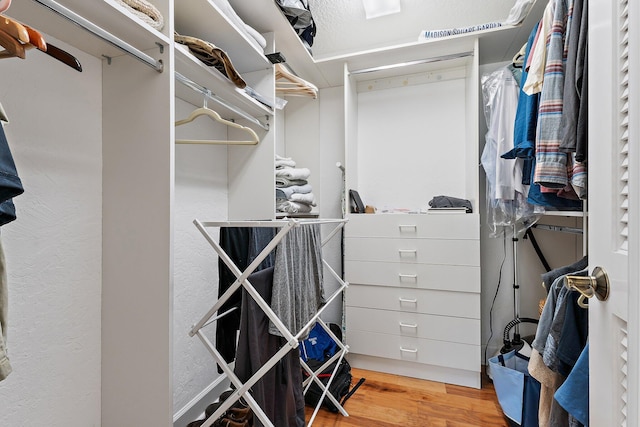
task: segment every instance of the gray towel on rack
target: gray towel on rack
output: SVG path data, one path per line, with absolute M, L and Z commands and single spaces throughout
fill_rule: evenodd
M 271 301 L 271 307 L 278 317 L 289 331 L 294 335 L 303 329 L 324 302 L 323 277 L 323 268 L 321 254 L 321 236 L 319 224 L 309 224 L 292 228 L 281 241 L 276 250 L 274 277 L 274 282 Z M 272 321 L 268 329 L 271 334 L 282 336 L 280 332 Z M 305 339 L 309 331 L 306 331 L 300 339 Z

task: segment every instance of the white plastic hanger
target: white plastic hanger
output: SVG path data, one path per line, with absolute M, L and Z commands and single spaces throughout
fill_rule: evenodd
M 228 126 L 236 128 L 248 133 L 252 138 L 249 140 L 234 141 L 226 140 L 202 140 L 180 139 L 176 139 L 175 144 L 206 144 L 229 145 L 257 145 L 260 140 L 258 136 L 253 129 L 222 118 L 217 112 L 206 107 L 206 102 L 204 107 L 195 110 L 186 118 L 175 122 L 175 126 L 179 126 L 191 122 L 201 116 L 207 116 L 215 120 Z

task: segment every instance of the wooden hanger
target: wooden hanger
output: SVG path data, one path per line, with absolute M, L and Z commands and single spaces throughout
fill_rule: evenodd
M 0 42 L 6 50 L 0 53 L 0 58 L 15 57 L 19 57 L 25 60 L 25 51 L 34 47 L 70 67 L 80 72 L 82 71 L 82 66 L 76 57 L 65 51 L 53 45 L 47 43 L 43 35 L 38 31 L 31 27 L 6 16 L 0 14 L 0 36 L 4 36 Z M 27 35 L 27 40 L 24 45 L 19 42 L 24 40 L 25 31 Z M 19 38 L 14 37 L 13 34 L 17 34 Z M 10 33 L 5 30 L 10 30 Z
M 318 88 L 311 83 L 297 76 L 291 72 L 281 63 L 276 63 L 275 66 L 276 88 L 276 92 L 286 94 L 284 95 L 307 96 L 317 99 Z
M 0 0 L 0 13 L 2 13 L 8 9 L 11 3 L 11 0 Z
M 177 144 L 207 144 L 230 145 L 257 145 L 260 139 L 253 129 L 222 118 L 217 112 L 206 107 L 206 106 L 195 110 L 186 118 L 175 122 L 175 126 L 183 125 L 192 121 L 201 116 L 207 116 L 219 122 L 231 127 L 236 128 L 248 133 L 251 137 L 251 140 L 241 141 L 217 140 L 200 140 L 178 139 L 174 142 Z
M 29 35 L 27 30 L 22 24 L 15 20 L 4 15 L 0 15 L 0 29 L 22 43 L 29 43 L 30 40 Z
M 47 50 L 47 44 L 44 38 L 40 32 L 24 24 L 22 24 L 27 31 L 29 38 L 29 43 L 34 46 L 39 50 L 46 52 Z
M 0 31 L 0 45 L 6 49 L 0 53 L 0 58 L 9 57 L 18 57 L 22 59 L 26 59 L 25 47 L 19 41 L 9 34 L 1 30 Z

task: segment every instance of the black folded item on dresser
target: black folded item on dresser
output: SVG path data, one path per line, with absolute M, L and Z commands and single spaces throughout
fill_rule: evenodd
M 467 213 L 472 213 L 472 206 L 469 200 L 457 198 L 449 196 L 439 195 L 441 196 L 434 196 L 429 203 L 430 208 L 454 208 L 458 207 L 467 209 Z

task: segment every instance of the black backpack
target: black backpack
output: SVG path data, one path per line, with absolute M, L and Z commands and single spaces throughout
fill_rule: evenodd
M 328 391 L 333 395 L 338 402 L 342 405 L 350 398 L 365 380 L 365 378 L 361 378 L 355 386 L 351 388 L 352 377 L 350 365 L 346 359 L 342 358 Z M 320 399 L 323 392 L 316 382 L 313 380 L 305 396 L 305 401 L 307 405 L 315 407 Z M 310 369 L 315 372 L 331 358 L 336 353 L 326 353 L 323 361 L 309 358 L 306 362 Z M 317 375 L 321 382 L 326 385 L 336 366 L 337 361 L 335 361 Z M 329 398 L 325 397 L 322 406 L 332 412 L 338 412 L 338 409 Z M 339 340 L 342 336 L 341 329 L 337 324 L 330 323 L 329 327 Z M 311 376 L 303 368 L 303 376 L 305 380 Z M 320 328 L 319 332 L 324 333 L 324 330 Z

